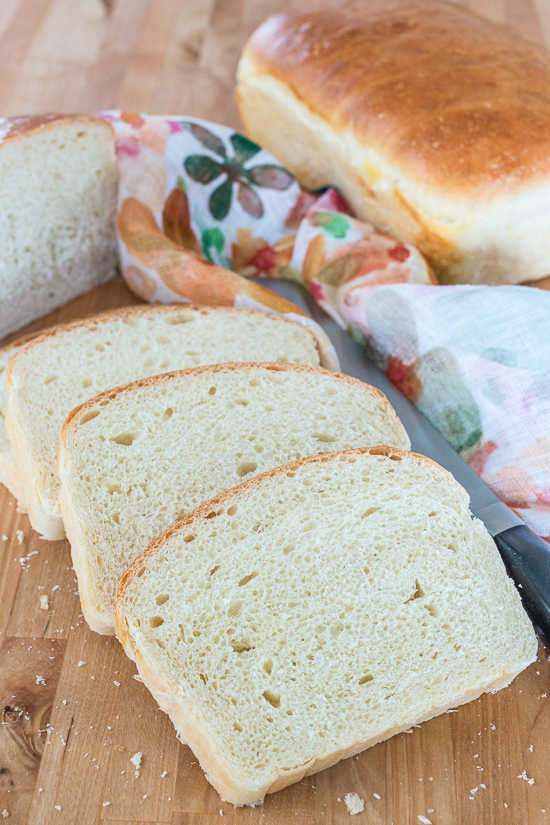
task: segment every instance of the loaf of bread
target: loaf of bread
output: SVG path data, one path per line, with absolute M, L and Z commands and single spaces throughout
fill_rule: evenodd
M 537 657 L 537 641 L 516 590 L 484 525 L 470 516 L 468 495 L 449 473 L 425 457 L 385 447 L 308 458 L 268 472 L 212 499 L 155 540 L 134 562 L 122 578 L 116 597 L 116 632 L 145 683 L 195 753 L 207 777 L 225 800 L 246 805 L 453 707 L 502 688 Z
M 113 633 L 114 599 L 117 583 L 129 563 L 159 534 L 202 503 L 247 478 L 300 457 L 356 446 L 390 443 L 406 449 L 411 445 L 402 425 L 382 393 L 364 383 L 338 373 L 296 365 L 235 364 L 210 366 L 148 379 L 91 400 L 70 415 L 63 429 L 59 454 L 59 471 L 62 483 L 60 502 L 76 572 L 84 617 L 96 632 Z
M 49 540 L 63 539 L 64 531 L 58 500 L 59 486 L 56 463 L 62 425 L 71 410 L 102 391 L 151 375 L 217 362 L 274 361 L 320 365 L 320 357 L 316 339 L 311 331 L 300 324 L 263 312 L 224 308 L 197 307 L 181 305 L 145 306 L 124 308 L 57 327 L 31 341 L 11 360 L 8 370 L 8 400 L 6 416 L 6 428 L 23 479 L 26 502 L 32 527 Z
M 238 99 L 242 120 L 250 137 L 272 152 L 309 189 L 333 184 L 342 191 L 357 215 L 404 242 L 413 244 L 425 254 L 442 283 L 517 283 L 550 275 L 550 54 L 507 28 L 493 23 L 463 8 L 435 0 L 373 0 L 315 12 L 289 11 L 268 19 L 252 36 L 244 50 L 238 70 Z
M 114 150 L 114 133 L 111 125 L 100 119 L 85 116 L 46 115 L 0 119 L 0 179 L 3 183 L 0 209 L 0 339 L 12 332 L 110 279 L 115 274 L 118 260 L 116 241 L 117 174 Z

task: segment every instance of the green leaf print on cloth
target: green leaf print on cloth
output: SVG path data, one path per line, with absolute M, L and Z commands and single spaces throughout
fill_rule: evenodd
M 239 134 L 232 134 L 229 138 L 234 151 L 233 157 L 228 157 L 225 145 L 219 137 L 200 125 L 182 120 L 181 125 L 188 131 L 208 150 L 218 155 L 220 161 L 208 155 L 193 154 L 186 157 L 183 163 L 186 172 L 195 182 L 206 185 L 224 175 L 225 179 L 211 193 L 208 203 L 210 213 L 215 220 L 222 221 L 226 218 L 231 208 L 233 193 L 233 185 L 237 184 L 237 199 L 244 211 L 254 218 L 261 218 L 264 214 L 264 208 L 261 198 L 253 187 L 283 191 L 289 188 L 294 181 L 294 177 L 282 167 L 275 164 L 261 164 L 247 169 L 244 165 L 260 151 L 261 147 Z
M 430 350 L 419 359 L 416 372 L 423 389 L 417 401 L 418 408 L 429 417 L 432 422 L 456 451 L 461 453 L 470 449 L 482 439 L 482 425 L 479 407 L 466 383 L 456 360 L 450 352 L 441 347 Z

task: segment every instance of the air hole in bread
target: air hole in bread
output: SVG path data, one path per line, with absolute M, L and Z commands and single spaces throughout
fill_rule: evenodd
M 258 466 L 256 462 L 245 461 L 241 462 L 237 468 L 237 475 L 241 478 L 256 470 Z
M 140 577 L 142 577 L 145 572 L 146 569 L 147 568 L 143 567 L 138 571 L 137 575 L 138 579 Z
M 122 493 L 122 488 L 120 484 L 106 480 L 104 483 L 108 490 L 109 494 L 118 493 Z
M 163 420 L 168 420 L 172 417 L 173 413 L 173 408 L 169 407 L 164 411 L 163 416 Z
M 228 508 L 227 513 L 230 517 L 231 516 L 235 515 L 237 511 L 237 506 L 235 505 L 233 505 Z
M 105 349 L 104 345 L 100 343 L 99 343 L 95 345 L 95 349 L 100 352 L 103 352 Z
M 216 565 L 215 567 L 210 570 L 210 576 L 214 575 L 220 567 L 220 565 Z
M 275 708 L 279 708 L 281 703 L 280 694 L 277 694 L 269 690 L 262 693 L 263 698 L 271 705 Z
M 116 524 L 120 525 L 120 514 L 118 513 L 114 513 L 112 517 L 112 519 Z
M 195 317 L 181 316 L 176 315 L 166 319 L 166 322 L 171 325 L 176 325 L 188 323 L 193 321 Z
M 243 607 L 243 600 L 234 600 L 230 605 L 228 609 L 228 616 L 233 617 L 238 617 L 241 615 Z
M 437 512 L 435 511 L 433 511 L 428 514 L 430 518 L 437 516 Z
M 204 674 L 200 673 L 199 676 L 202 682 L 206 685 L 208 681 L 208 677 Z
M 283 553 L 286 554 L 288 554 L 294 550 L 295 550 L 295 544 L 292 543 L 287 545 L 283 548 Z
M 264 671 L 269 675 L 271 675 L 272 670 L 273 666 L 273 662 L 270 658 L 264 662 L 263 667 Z
M 430 615 L 435 618 L 439 617 L 440 613 L 440 612 L 439 608 L 435 605 L 433 604 L 429 604 L 425 606 L 427 610 Z
M 218 516 L 220 514 L 215 511 L 211 511 L 206 517 L 208 519 L 212 519 Z
M 239 581 L 238 586 L 243 586 L 250 582 L 252 580 L 260 574 L 256 570 Z
M 58 379 L 58 376 L 54 375 L 55 376 L 51 376 L 45 379 L 44 384 L 47 385 L 54 381 Z
M 151 628 L 155 629 L 162 625 L 164 623 L 164 619 L 162 617 L 158 616 L 157 616 L 150 617 L 149 622 Z
M 358 684 L 360 685 L 367 684 L 373 681 L 373 676 L 370 674 L 365 674 L 359 679 Z
M 83 414 L 79 421 L 80 425 L 84 424 L 98 416 L 100 412 L 99 410 L 90 410 Z
M 209 391 L 208 392 L 209 395 L 214 395 L 216 392 L 216 387 L 210 387 Z
M 313 433 L 313 437 L 320 442 L 325 443 L 333 443 L 337 441 L 337 437 L 331 436 L 327 434 L 317 433 Z
M 319 420 L 326 420 L 327 416 L 323 413 L 318 413 L 314 415 L 314 419 Z
M 245 641 L 238 641 L 234 640 L 230 643 L 232 648 L 235 652 L 239 654 L 251 650 L 255 650 L 254 646 L 249 643 Z
M 127 433 L 122 433 L 118 435 L 111 438 L 110 441 L 125 446 L 131 446 L 135 439 L 135 435 L 131 433 L 125 432 Z
M 414 600 L 424 597 L 425 593 L 422 588 L 417 578 L 415 581 L 415 589 L 412 595 L 407 599 L 405 603 L 408 603 Z
M 249 385 L 255 387 L 259 386 L 260 384 L 260 380 L 256 378 L 254 378 L 249 381 Z
M 85 378 L 82 382 L 82 384 L 83 388 L 87 388 L 91 386 L 92 382 L 92 379 L 88 378 Z
M 234 729 L 238 732 L 242 732 L 243 730 L 242 726 L 238 723 L 236 721 L 233 725 Z
M 170 339 L 165 336 L 160 335 L 156 337 L 156 341 L 161 344 L 166 344 L 170 343 Z
M 167 602 L 169 599 L 169 595 L 167 594 L 159 594 L 156 598 L 155 600 L 157 605 L 160 606 Z
M 286 474 L 288 478 L 294 478 L 296 474 L 295 472 L 289 472 Z
M 389 456 L 390 460 L 395 461 L 401 461 L 402 459 L 402 457 L 394 454 Z
M 184 537 L 184 542 L 187 543 L 194 541 L 196 537 L 194 534 L 190 534 Z
M 246 407 L 249 403 L 248 400 L 243 399 L 239 399 L 234 402 L 238 405 Z
M 361 519 L 365 518 L 377 512 L 382 508 L 378 507 L 371 507 L 366 511 L 362 514 Z

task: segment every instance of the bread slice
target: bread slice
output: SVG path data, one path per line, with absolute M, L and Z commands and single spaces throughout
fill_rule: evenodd
M 117 173 L 114 149 L 114 133 L 110 124 L 98 118 L 68 115 L 42 115 L 0 119 L 0 179 L 2 183 L 2 204 L 0 208 L 0 338 L 42 316 L 79 295 L 109 280 L 116 272 L 118 258 L 116 242 Z
M 33 528 L 51 541 L 65 536 L 58 500 L 59 486 L 56 464 L 61 428 L 66 417 L 73 408 L 103 391 L 150 375 L 217 362 L 260 361 L 298 362 L 318 367 L 320 360 L 316 339 L 310 330 L 297 323 L 264 312 L 223 308 L 198 307 L 181 305 L 124 308 L 55 328 L 31 342 L 11 361 L 8 372 L 8 397 L 6 428 L 23 477 L 30 520 Z
M 503 688 L 536 657 L 537 641 L 518 594 L 483 523 L 470 517 L 468 495 L 449 473 L 423 456 L 382 446 L 303 459 L 259 476 L 207 502 L 154 541 L 133 563 L 119 584 L 116 602 L 116 631 L 128 655 L 136 661 L 142 679 L 197 756 L 208 779 L 224 799 L 235 804 L 249 804 L 412 726 L 485 693 Z
M 60 501 L 77 575 L 84 618 L 99 633 L 113 633 L 114 597 L 118 581 L 130 562 L 161 532 L 205 501 L 245 479 L 305 455 L 390 442 L 408 449 L 410 440 L 384 395 L 368 385 L 338 373 L 292 365 L 232 365 L 213 366 L 151 378 L 93 399 L 72 413 L 63 429 L 59 457 L 59 471 L 62 482 Z
M 0 483 L 4 485 L 18 501 L 18 512 L 26 512 L 23 482 L 11 444 L 6 431 L 5 420 L 8 392 L 6 376 L 7 368 L 10 360 L 22 347 L 41 333 L 33 333 L 13 342 L 0 350 Z

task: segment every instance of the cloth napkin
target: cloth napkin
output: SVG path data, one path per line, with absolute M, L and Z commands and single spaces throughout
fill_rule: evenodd
M 526 287 L 439 286 L 417 249 L 380 233 L 371 225 L 353 218 L 339 193 L 330 189 L 319 197 L 301 190 L 295 178 L 263 149 L 227 127 L 191 118 L 151 116 L 110 111 L 101 114 L 115 129 L 120 178 L 118 233 L 123 275 L 131 289 L 148 302 L 182 302 L 241 307 L 277 312 L 312 327 L 318 336 L 324 366 L 337 369 L 337 359 L 327 338 L 297 307 L 247 278 L 291 278 L 307 286 L 318 303 L 358 340 L 387 375 L 425 415 L 501 499 L 515 510 L 537 534 L 550 538 L 550 293 Z

